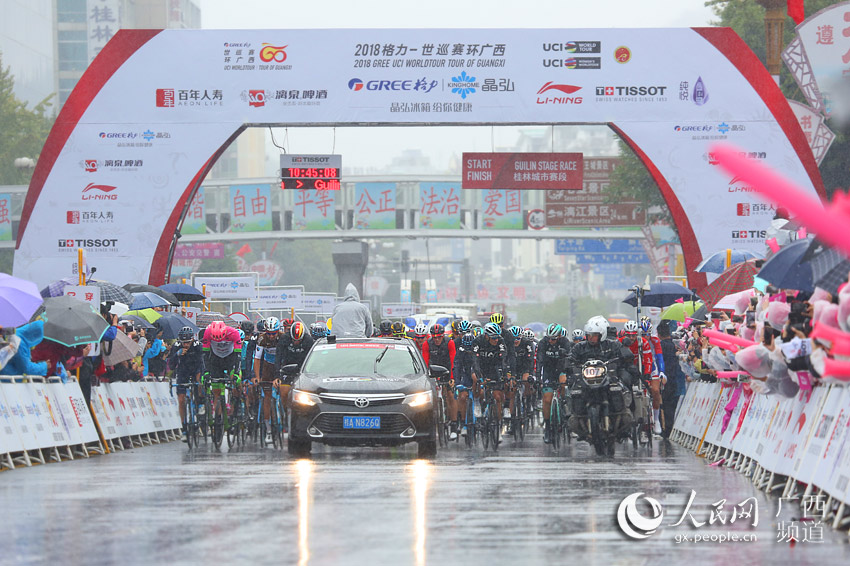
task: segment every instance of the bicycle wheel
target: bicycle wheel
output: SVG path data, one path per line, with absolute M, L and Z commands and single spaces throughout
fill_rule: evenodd
M 277 437 L 278 445 L 282 450 L 283 447 L 284 434 L 286 427 L 287 412 L 282 398 L 277 399 L 277 413 L 278 423 L 275 429 L 275 433 Z
M 561 425 L 560 404 L 558 398 L 553 398 L 550 411 L 550 437 L 553 449 L 559 449 L 561 437 Z
M 274 398 L 271 409 L 271 428 L 272 444 L 274 448 L 278 448 L 279 444 L 279 434 L 280 424 L 279 420 L 280 416 L 279 411 L 279 405 Z
M 220 448 L 223 441 L 224 423 L 224 412 L 226 409 L 226 404 L 223 395 L 219 397 L 219 401 L 215 416 L 214 416 L 211 436 L 214 446 L 218 449 Z
M 446 425 L 445 421 L 446 417 L 445 405 L 445 401 L 441 396 L 437 407 L 438 414 L 437 417 L 437 424 L 438 442 L 440 447 L 444 447 L 447 446 L 447 442 Z
M 502 419 L 498 415 L 494 415 L 495 418 L 491 419 L 490 428 L 491 442 L 493 447 L 493 451 L 497 453 L 501 435 Z
M 482 434 L 482 441 L 483 447 L 485 451 L 489 448 L 490 441 L 491 439 L 490 435 L 491 405 L 488 403 L 484 408 L 482 412 L 482 418 L 480 419 Z
M 187 393 L 184 407 L 185 413 L 184 432 L 187 438 L 187 445 L 190 450 L 196 444 L 196 441 L 194 432 L 195 428 L 194 423 L 194 405 L 190 395 Z
M 239 412 L 238 405 L 241 399 L 237 398 L 235 399 L 231 399 L 232 416 L 229 420 L 227 430 L 227 435 L 228 447 L 231 448 L 234 444 L 238 444 L 239 436 L 238 416 Z

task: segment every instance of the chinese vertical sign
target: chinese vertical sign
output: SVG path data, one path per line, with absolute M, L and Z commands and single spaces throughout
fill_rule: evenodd
M 86 0 L 86 12 L 88 55 L 89 63 L 93 60 L 104 46 L 121 27 L 121 0 Z
M 206 214 L 204 189 L 202 186 L 196 193 L 190 205 L 182 225 L 181 230 L 182 234 L 206 234 Z
M 850 74 L 850 7 L 845 3 L 840 3 L 823 10 L 808 19 L 796 28 L 797 35 L 802 43 L 811 75 L 817 87 L 817 100 L 809 100 L 810 104 L 829 117 L 833 110 L 835 94 L 840 93 L 841 86 Z
M 230 194 L 231 232 L 256 232 L 272 230 L 271 201 L 271 187 L 267 184 L 259 184 L 255 185 L 235 185 L 230 187 Z
M 355 229 L 396 229 L 396 183 L 356 183 L 355 188 Z
M 504 190 L 488 189 L 480 191 L 481 199 L 482 228 L 487 229 L 523 229 L 521 190 Z
M 419 228 L 448 229 L 460 229 L 460 187 L 454 183 L 420 183 L 420 215 Z
M 335 197 L 338 191 L 315 190 L 295 190 L 293 193 L 292 230 L 335 230 Z
M 11 207 L 11 195 L 7 194 L 0 194 L 0 241 L 12 241 Z

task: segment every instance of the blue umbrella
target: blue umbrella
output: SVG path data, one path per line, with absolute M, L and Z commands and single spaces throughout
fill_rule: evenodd
M 758 277 L 781 289 L 791 289 L 803 291 L 813 291 L 814 285 L 812 266 L 809 260 L 811 254 L 806 254 L 811 244 L 811 240 L 798 240 L 783 247 L 765 262 L 758 274 Z
M 662 308 L 670 305 L 681 299 L 690 301 L 700 299 L 692 291 L 676 283 L 666 282 L 657 282 L 651 284 L 649 290 L 644 291 L 641 301 L 642 306 L 650 306 Z M 633 290 L 623 301 L 623 302 L 632 306 L 637 306 L 637 298 Z
M 140 310 L 150 308 L 162 307 L 170 305 L 169 301 L 156 294 L 148 292 L 140 292 L 134 294 L 134 298 L 130 306 L 130 310 Z
M 169 283 L 171 284 L 160 285 L 159 288 L 169 292 L 176 296 L 179 301 L 201 301 L 205 299 L 204 294 L 199 290 L 191 285 L 180 283 Z
M 193 332 L 197 335 L 199 328 L 188 319 L 174 312 L 163 312 L 161 318 L 158 319 L 155 324 L 158 325 L 163 332 L 162 338 L 167 340 L 170 339 L 177 339 L 179 331 L 186 326 L 192 328 Z
M 722 273 L 728 267 L 735 264 L 744 262 L 749 259 L 762 259 L 764 255 L 748 250 L 731 249 L 731 262 L 730 266 L 726 265 L 727 254 L 726 250 L 719 251 L 707 257 L 696 267 L 695 271 L 705 273 Z

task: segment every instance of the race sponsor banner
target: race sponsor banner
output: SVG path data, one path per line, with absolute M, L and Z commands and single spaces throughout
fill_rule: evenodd
M 178 244 L 175 248 L 175 260 L 212 259 L 219 259 L 224 257 L 224 243 L 196 243 L 194 244 Z M 172 272 L 172 281 L 175 277 Z
M 272 230 L 271 203 L 271 187 L 267 184 L 248 184 L 244 185 L 230 185 L 230 232 L 259 232 Z
M 66 383 L 48 383 L 47 388 L 54 394 L 62 412 L 66 419 L 66 423 L 83 443 L 98 442 L 99 436 L 79 385 L 76 381 L 70 381 Z
M 233 276 L 227 277 L 197 276 L 193 276 L 193 287 L 204 290 L 206 298 L 217 299 L 223 298 L 234 299 L 248 299 L 255 298 L 257 294 L 257 279 L 253 276 Z
M 250 303 L 250 310 L 272 310 L 295 309 L 300 311 L 304 308 L 303 295 L 303 286 L 296 286 L 294 287 L 282 287 L 260 288 L 258 291 L 258 298 Z
M 12 241 L 12 224 L 11 219 L 12 215 L 11 206 L 11 194 L 0 194 L 0 241 Z
M 835 497 L 842 499 L 845 503 L 850 502 L 848 491 L 850 484 L 850 389 L 845 386 L 838 389 L 841 393 L 841 399 L 834 423 L 826 438 L 826 445 L 819 459 L 813 480 L 813 484 Z
M 706 443 L 717 445 L 721 444 L 722 434 L 722 424 L 725 413 L 725 409 L 734 391 L 735 388 L 727 387 L 721 389 L 717 400 L 716 409 L 713 413 L 707 427 L 704 439 Z
M 794 415 L 785 433 L 781 438 L 776 465 L 776 473 L 786 476 L 792 476 L 795 472 L 794 467 L 800 453 L 805 451 L 806 444 L 813 429 L 813 425 L 825 399 L 826 387 L 818 387 L 809 391 L 801 390 L 797 396 L 799 404 L 798 410 Z
M 397 189 L 395 183 L 355 183 L 355 203 L 354 207 L 355 221 L 355 229 L 396 229 L 396 195 Z
M 332 293 L 302 293 L 302 300 L 303 303 L 302 308 L 303 312 L 324 314 L 329 315 L 333 312 L 334 307 L 336 303 L 336 295 Z
M 157 404 L 165 429 L 170 430 L 178 430 L 182 428 L 182 425 L 179 414 L 178 401 L 175 393 L 171 393 L 172 389 L 167 381 L 163 382 L 148 382 L 149 388 L 153 390 L 154 400 Z
M 181 234 L 206 234 L 206 217 L 205 194 L 204 188 L 200 187 L 195 194 L 190 204 L 180 230 Z
M 155 432 L 164 431 L 166 428 L 160 400 L 153 382 L 139 382 L 134 384 L 137 390 L 137 401 L 140 407 L 144 408 L 145 421 L 153 426 L 147 432 Z
M 100 287 L 94 286 L 75 286 L 69 285 L 63 288 L 64 295 L 73 297 L 81 301 L 91 304 L 99 310 L 101 302 L 100 299 Z
M 382 317 L 397 318 L 411 316 L 419 311 L 419 305 L 412 303 L 383 303 L 381 307 Z
M 111 440 L 123 436 L 121 423 L 116 419 L 117 415 L 115 408 L 115 401 L 109 396 L 109 391 L 110 384 L 104 384 L 96 387 L 92 387 L 91 396 L 92 405 L 103 435 L 105 440 Z
M 784 398 L 779 401 L 775 412 L 762 436 L 756 451 L 756 460 L 768 471 L 775 472 L 778 461 L 778 457 L 782 442 L 783 436 L 790 428 L 791 424 L 802 409 L 802 403 L 796 397 L 791 399 Z
M 335 230 L 335 199 L 338 191 L 312 190 L 295 190 L 293 195 L 292 216 L 292 230 Z
M 21 434 L 18 429 L 18 420 L 12 412 L 11 404 L 6 398 L 5 393 L 8 383 L 0 382 L 0 454 L 4 454 L 12 452 L 18 452 L 24 450 L 24 446 Z
M 794 448 L 794 453 L 791 457 L 793 462 L 788 473 L 803 483 L 809 484 L 816 470 L 819 458 L 825 446 L 825 439 L 835 420 L 836 412 L 841 396 L 837 387 L 826 385 L 815 388 L 813 398 L 818 395 L 820 398 L 816 410 L 811 406 L 812 400 L 806 408 L 804 415 L 806 420 L 803 424 L 807 429 L 805 439 Z
M 506 190 L 488 189 L 481 192 L 481 213 L 482 229 L 523 229 L 522 194 L 517 190 Z
M 43 444 L 51 445 L 52 436 L 47 436 L 43 426 L 38 430 L 39 423 L 36 418 L 32 400 L 24 384 L 9 382 L 2 382 L 0 387 L 11 415 L 11 420 L 18 433 L 22 445 L 25 450 L 33 450 L 41 448 Z M 64 429 L 67 435 L 67 428 Z
M 420 183 L 420 204 L 419 227 L 437 229 L 455 229 L 460 228 L 460 190 L 456 183 Z
M 141 414 L 135 410 L 134 394 L 131 383 L 123 382 L 109 384 L 109 388 L 115 400 L 116 419 L 120 420 L 123 435 L 137 435 L 146 433 L 141 422 Z
M 775 100 L 759 71 L 748 71 L 729 46 L 736 40 L 733 31 L 725 28 L 639 29 L 459 29 L 343 30 L 330 36 L 323 30 L 121 30 L 116 43 L 127 46 L 118 59 L 104 55 L 92 62 L 91 71 L 107 78 L 94 97 L 85 84 L 78 85 L 87 109 L 76 122 L 59 124 L 44 152 L 57 158 L 39 161 L 23 212 L 13 274 L 45 285 L 66 269 L 76 247 L 86 248 L 99 277 L 119 284 L 165 278 L 169 246 L 180 213 L 188 203 L 183 198 L 200 170 L 247 124 L 278 124 L 327 126 L 407 124 L 517 124 L 608 123 L 652 164 L 660 182 L 666 182 L 693 230 L 683 231 L 688 262 L 719 248 L 761 248 L 771 217 L 761 216 L 742 221 L 734 214 L 739 194 L 726 191 L 731 178 L 705 159 L 711 144 L 724 140 L 745 149 L 791 182 L 815 196 L 816 166 L 785 102 Z M 578 35 L 607 47 L 591 60 L 551 48 L 569 44 Z M 122 158 L 121 169 L 86 171 L 85 161 Z M 227 45 L 251 43 L 255 61 L 239 60 Z M 92 222 L 68 223 L 67 218 L 94 211 L 112 215 Z M 652 53 L 622 62 L 615 60 L 611 46 L 625 46 L 631 54 Z M 307 229 L 295 193 L 292 208 L 296 229 Z M 631 214 L 607 211 L 618 222 L 625 222 Z M 846 40 L 837 26 L 834 45 L 839 49 Z M 331 202 L 323 215 L 332 230 Z M 136 161 L 156 175 L 134 171 Z M 267 84 L 254 84 L 259 72 Z
M 578 190 L 582 188 L 583 176 L 583 157 L 581 153 L 470 153 L 464 152 L 462 162 L 462 189 L 533 189 Z
M 42 447 L 67 446 L 71 444 L 70 438 L 64 427 L 60 410 L 49 391 L 46 383 L 29 383 L 27 384 L 17 384 L 20 386 L 27 386 L 30 390 L 32 399 L 36 406 L 40 417 L 40 422 L 47 431 L 50 441 Z

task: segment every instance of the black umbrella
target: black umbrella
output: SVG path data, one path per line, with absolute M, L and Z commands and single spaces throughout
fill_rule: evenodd
M 662 308 L 670 305 L 674 303 L 679 299 L 688 300 L 700 300 L 692 291 L 676 283 L 668 282 L 657 282 L 651 284 L 649 290 L 644 291 L 641 300 L 642 306 L 649 306 Z M 637 298 L 633 290 L 623 301 L 623 302 L 632 306 L 637 306 Z
M 814 285 L 823 289 L 835 295 L 839 286 L 848 281 L 848 272 L 850 272 L 850 259 L 840 252 L 832 248 L 827 248 L 813 256 L 810 262 L 811 266 Z
M 197 335 L 199 328 L 184 316 L 171 312 L 163 312 L 161 318 L 157 319 L 155 324 L 160 327 L 163 332 L 161 338 L 166 340 L 171 339 L 177 339 L 179 331 L 186 326 L 191 327 Z
M 141 284 L 126 284 L 122 287 L 131 293 L 149 292 L 158 295 L 166 300 L 173 305 L 179 305 L 180 301 L 174 294 L 153 285 Z
M 807 252 L 812 244 L 811 240 L 798 240 L 783 247 L 764 263 L 757 276 L 780 289 L 792 289 L 802 291 L 812 291 L 814 287 L 811 259 L 812 254 Z
M 104 281 L 89 281 L 87 285 L 100 287 L 101 302 L 118 302 L 129 305 L 133 302 L 134 296 L 128 291 L 112 283 Z
M 143 318 L 141 316 L 125 314 L 118 317 L 119 323 L 123 321 L 131 321 L 134 327 L 138 328 L 151 329 L 156 327 L 154 325 Z
M 206 298 L 201 291 L 190 285 L 181 283 L 172 283 L 168 284 L 162 285 L 159 288 L 168 292 L 172 293 L 175 297 L 181 301 L 202 301 Z
M 223 321 L 225 324 L 234 328 L 239 329 L 240 327 L 239 323 L 230 317 L 215 311 L 205 311 L 197 314 L 196 318 L 197 320 L 197 326 L 200 328 L 205 328 L 215 321 Z
M 45 298 L 44 327 L 44 338 L 69 347 L 100 341 L 103 335 L 110 326 L 92 305 L 69 296 Z
M 707 305 L 703 305 L 693 313 L 690 317 L 691 318 L 697 321 L 703 322 L 707 322 L 708 312 Z

